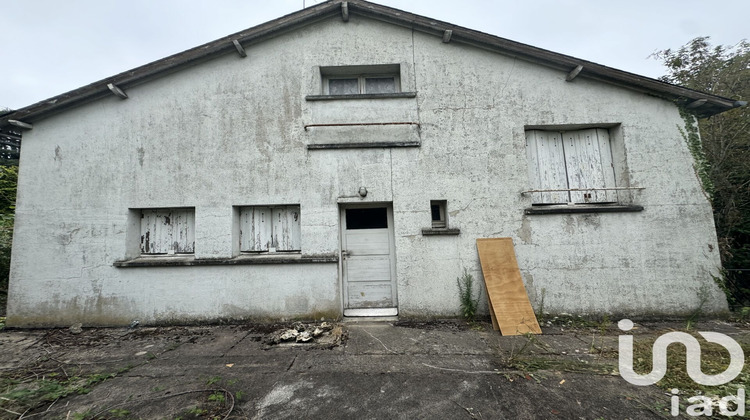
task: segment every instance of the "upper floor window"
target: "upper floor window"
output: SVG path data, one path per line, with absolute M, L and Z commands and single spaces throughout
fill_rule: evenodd
M 323 95 L 349 95 L 372 94 L 387 94 L 400 92 L 400 67 L 397 63 L 393 65 L 340 66 L 332 67 L 321 67 L 321 72 L 323 84 Z
M 397 76 L 368 76 L 346 77 L 339 78 L 335 77 L 327 78 L 328 94 L 333 95 L 368 94 L 393 93 L 397 92 L 396 86 Z
M 529 162 L 529 175 L 531 180 L 534 204 L 595 203 L 609 203 L 618 201 L 609 130 L 602 128 L 587 128 L 587 129 L 564 131 L 551 131 L 531 129 L 526 131 L 526 145 Z

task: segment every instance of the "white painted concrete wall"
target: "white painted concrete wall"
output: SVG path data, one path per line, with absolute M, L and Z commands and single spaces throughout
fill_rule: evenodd
M 341 314 L 341 288 L 337 263 L 143 268 L 115 268 L 113 262 L 134 256 L 128 209 L 154 207 L 196 207 L 195 258 L 231 258 L 238 253 L 232 206 L 300 203 L 303 255 L 337 255 L 339 248 L 338 203 L 356 201 L 393 202 L 400 314 L 411 316 L 453 316 L 459 312 L 456 278 L 466 266 L 481 281 L 475 238 L 512 236 L 532 304 L 549 312 L 636 315 L 689 313 L 697 308 L 702 292 L 709 296 L 703 311 L 725 311 L 726 299 L 711 278 L 720 267 L 711 210 L 692 168 L 692 159 L 678 129 L 684 125 L 672 103 L 580 77 L 565 83 L 565 73 L 489 52 L 353 15 L 348 23 L 333 18 L 247 48 L 247 59 L 231 54 L 128 90 L 129 99 L 107 98 L 37 122 L 23 139 L 8 315 L 10 326 L 72 325 L 123 325 L 136 318 L 144 323 L 253 318 L 333 317 Z M 646 209 L 638 213 L 523 216 L 532 199 L 519 193 L 529 188 L 524 126 L 619 123 L 628 172 L 617 176 L 642 189 L 632 201 Z M 417 98 L 307 102 L 304 96 L 321 94 L 319 66 L 378 64 L 400 63 L 402 91 L 417 91 Z M 306 150 L 307 143 L 371 140 L 378 137 L 421 140 L 420 148 L 337 150 Z M 422 236 L 421 229 L 430 226 L 429 201 L 448 199 L 449 225 L 461 229 L 460 236 Z M 305 124 L 396 121 L 419 121 L 420 129 L 396 128 L 385 137 L 379 129 L 302 129 Z M 369 190 L 366 199 L 352 198 L 361 185 Z

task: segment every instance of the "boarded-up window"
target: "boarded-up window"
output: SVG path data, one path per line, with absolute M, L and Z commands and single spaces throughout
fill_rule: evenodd
M 194 253 L 194 247 L 195 237 L 194 233 L 195 219 L 195 211 L 191 208 L 168 209 L 141 209 L 141 254 L 189 254 Z
M 261 206 L 243 207 L 240 211 L 240 250 L 244 252 L 264 252 L 273 251 L 284 252 L 301 250 L 300 205 L 285 205 L 283 206 Z
M 617 191 L 605 189 L 616 187 L 609 133 L 607 129 L 592 128 L 582 130 L 564 131 L 526 130 L 526 145 L 529 162 L 529 176 L 534 190 L 547 190 L 547 191 L 533 193 L 533 204 L 584 203 L 617 202 Z

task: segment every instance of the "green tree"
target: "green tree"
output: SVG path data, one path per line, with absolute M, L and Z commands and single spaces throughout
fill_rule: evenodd
M 4 128 L 0 128 L 0 165 L 7 166 L 18 165 L 19 153 L 20 153 L 21 131 L 14 127 L 6 127 Z M 15 112 L 8 108 L 0 107 L 0 117 L 7 115 L 13 112 Z
M 750 302 L 750 110 L 745 106 L 716 115 L 698 120 L 702 149 L 707 162 L 706 168 L 712 185 L 711 197 L 723 265 L 726 270 L 726 279 L 730 294 L 730 302 L 747 306 Z M 660 79 L 664 81 L 720 96 L 745 101 L 750 100 L 750 43 L 744 40 L 733 46 L 711 46 L 708 37 L 697 37 L 677 50 L 668 49 L 657 52 L 653 55 L 667 67 L 669 73 Z
M 18 166 L 0 166 L 0 215 L 14 214 L 15 208 L 18 174 Z
M 11 254 L 14 222 L 14 215 L 16 198 L 18 166 L 0 166 L 0 316 L 4 315 L 7 296 Z
M 5 316 L 5 306 L 8 296 L 8 280 L 10 273 L 10 254 L 13 243 L 13 223 L 15 219 L 16 201 L 16 190 L 18 183 L 18 166 L 0 166 L 0 316 Z

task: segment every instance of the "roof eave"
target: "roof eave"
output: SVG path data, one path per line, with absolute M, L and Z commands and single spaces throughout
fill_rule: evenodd
M 108 85 L 112 84 L 124 90 L 225 54 L 238 53 L 233 41 L 237 41 L 245 47 L 306 25 L 312 24 L 340 12 L 340 4 L 328 2 L 304 9 L 254 27 L 221 38 L 216 40 L 118 74 L 33 104 L 10 113 L 0 116 L 0 127 L 9 126 L 8 120 L 16 120 L 31 123 L 74 107 L 113 95 Z
M 568 72 L 580 65 L 583 69 L 578 77 L 589 78 L 624 87 L 670 100 L 683 107 L 702 99 L 707 100 L 703 105 L 689 110 L 700 117 L 708 117 L 743 105 L 735 100 L 690 89 L 647 77 L 601 65 L 596 63 L 580 59 L 463 27 L 360 0 L 351 0 L 349 6 L 350 13 L 359 13 L 384 21 L 393 23 L 438 36 L 442 36 L 447 29 L 451 31 L 450 42 L 460 42 L 557 69 Z
M 451 42 L 459 42 L 472 45 L 567 72 L 579 66 L 583 67 L 578 77 L 591 78 L 667 99 L 673 101 L 679 106 L 685 106 L 705 98 L 705 103 L 690 110 L 700 117 L 711 116 L 743 105 L 738 101 L 697 91 L 561 54 L 396 9 L 360 0 L 346 1 L 348 13 L 363 15 L 441 37 L 447 29 L 452 31 Z M 340 0 L 332 0 L 282 17 L 156 61 L 39 102 L 0 117 L 0 128 L 9 125 L 8 120 L 15 120 L 31 123 L 73 107 L 112 95 L 109 84 L 125 90 L 132 87 L 224 54 L 236 52 L 235 41 L 247 46 L 340 13 L 342 8 Z

